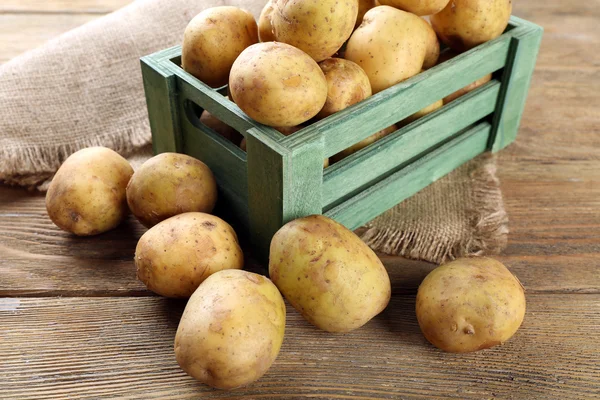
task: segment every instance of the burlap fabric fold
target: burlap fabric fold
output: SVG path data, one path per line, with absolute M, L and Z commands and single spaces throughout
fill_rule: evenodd
M 124 8 L 69 32 L 0 66 L 0 182 L 42 189 L 68 155 L 82 148 L 95 145 L 107 146 L 138 162 L 149 155 L 151 138 L 139 64 L 139 57 L 180 43 L 185 26 L 192 17 L 205 8 L 221 5 L 232 5 L 246 8 L 258 17 L 265 0 L 138 0 Z M 469 163 L 371 222 L 362 238 L 376 250 L 434 262 L 467 254 L 492 253 L 499 251 L 506 242 L 507 220 L 492 158 L 485 156 Z

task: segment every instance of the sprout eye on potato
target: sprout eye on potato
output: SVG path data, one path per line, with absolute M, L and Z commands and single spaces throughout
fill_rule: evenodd
M 523 287 L 515 276 L 501 263 L 493 259 L 481 257 L 482 258 L 462 258 L 436 268 L 424 279 L 419 288 L 416 301 L 416 313 L 419 325 L 426 339 L 440 349 L 451 352 L 470 352 L 492 347 L 503 343 L 513 336 L 520 326 L 524 318 L 526 305 Z
M 122 222 L 129 212 L 126 199 L 126 187 L 134 171 L 128 161 L 112 150 L 104 147 L 90 147 L 78 151 L 69 156 L 56 173 L 48 189 L 45 200 L 47 212 L 51 220 L 60 228 L 79 236 L 95 235 L 113 229 Z

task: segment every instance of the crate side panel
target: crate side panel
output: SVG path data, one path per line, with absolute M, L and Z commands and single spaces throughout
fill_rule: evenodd
M 374 181 L 385 174 L 435 146 L 460 131 L 492 113 L 496 106 L 500 85 L 499 81 L 491 81 L 485 85 L 465 95 L 446 105 L 441 109 L 420 119 L 392 134 L 374 143 L 370 146 L 333 165 L 325 171 L 323 189 L 323 202 L 325 211 L 334 204 L 345 200 L 347 196 Z
M 142 76 L 152 137 L 153 153 L 157 154 L 165 152 L 181 152 L 182 146 L 180 123 L 177 104 L 177 84 L 176 77 L 168 71 L 166 71 L 150 57 L 143 57 L 141 61 Z
M 476 126 L 431 153 L 376 184 L 345 202 L 325 213 L 325 215 L 338 221 L 350 229 L 356 229 L 392 207 L 450 172 L 464 163 L 485 151 L 491 128 L 490 124 L 485 121 Z
M 312 125 L 314 129 L 296 133 L 285 138 L 283 142 L 286 146 L 293 148 L 311 140 L 313 136 L 324 135 L 325 156 L 328 157 L 366 138 L 371 134 L 387 127 L 482 77 L 487 74 L 499 70 L 505 65 L 512 33 L 520 27 L 492 41 L 488 42 L 413 77 Z
M 501 150 L 516 139 L 531 80 L 535 67 L 543 32 L 542 28 L 534 24 L 523 22 L 530 29 L 517 35 L 512 40 L 508 63 L 504 72 L 503 81 L 498 107 L 495 113 L 489 147 L 494 152 Z

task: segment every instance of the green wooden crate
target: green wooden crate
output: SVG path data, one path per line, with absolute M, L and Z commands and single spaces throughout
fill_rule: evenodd
M 214 90 L 180 68 L 181 47 L 177 46 L 142 58 L 143 78 L 155 153 L 176 152 L 188 154 L 205 162 L 213 170 L 220 188 L 220 202 L 234 213 L 234 217 L 248 232 L 260 256 L 266 257 L 272 235 L 289 220 L 311 214 L 324 214 L 352 229 L 357 228 L 483 152 L 500 150 L 515 140 L 542 35 L 542 27 L 513 16 L 505 33 L 492 40 L 286 137 L 276 130 L 253 121 L 222 94 L 225 88 Z M 495 73 L 490 82 L 325 169 L 323 160 L 418 111 L 489 73 Z M 247 153 L 201 123 L 198 117 L 198 109 L 205 109 L 243 134 L 247 141 Z

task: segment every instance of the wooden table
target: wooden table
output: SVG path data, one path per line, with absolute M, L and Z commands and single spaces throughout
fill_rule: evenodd
M 115 231 L 93 238 L 75 238 L 57 229 L 46 216 L 43 195 L 0 186 L 0 399 L 29 398 L 59 399 L 89 397 L 158 398 L 330 398 L 587 399 L 600 397 L 600 0 L 565 0 L 525 1 L 515 1 L 515 14 L 544 26 L 546 31 L 518 141 L 500 155 L 499 172 L 510 218 L 510 244 L 499 259 L 509 265 L 527 288 L 528 308 L 524 324 L 514 338 L 501 347 L 466 355 L 445 354 L 429 345 L 420 332 L 414 315 L 414 295 L 420 280 L 435 266 L 382 255 L 392 279 L 394 295 L 387 310 L 360 330 L 342 336 L 316 331 L 289 307 L 286 337 L 279 357 L 266 376 L 249 388 L 228 392 L 210 390 L 183 373 L 175 362 L 172 343 L 184 302 L 155 297 L 136 279 L 132 256 L 136 242 L 145 229 L 131 219 Z M 130 0 L 2 0 L 0 7 L 0 63 L 52 37 L 121 6 Z

